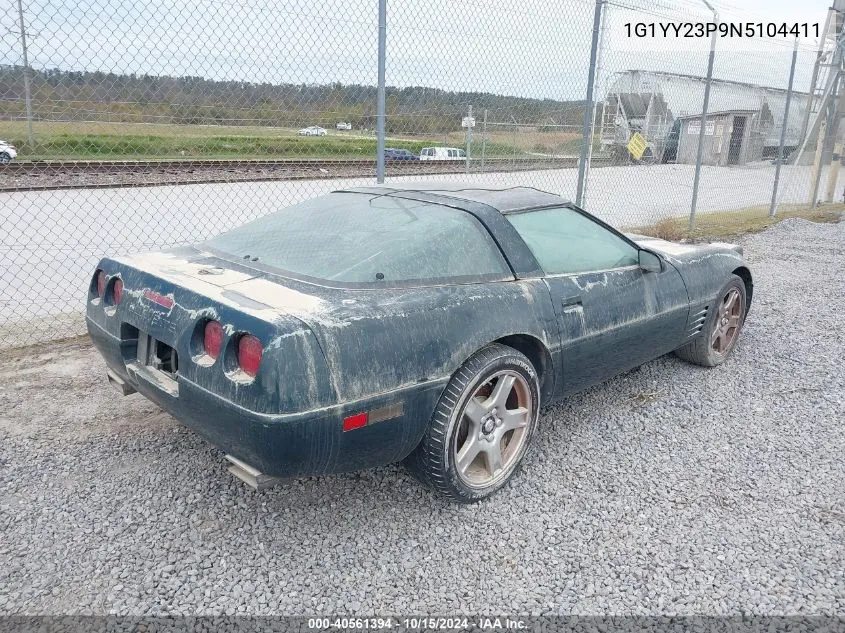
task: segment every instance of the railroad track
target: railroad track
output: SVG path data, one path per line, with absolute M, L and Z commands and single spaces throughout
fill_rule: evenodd
M 377 162 L 373 159 L 288 159 L 268 160 L 246 159 L 162 160 L 110 161 L 20 161 L 0 166 L 0 191 L 16 191 L 83 188 L 130 187 L 187 184 L 289 180 L 331 179 L 375 176 Z M 486 158 L 483 162 L 476 157 L 467 168 L 465 161 L 387 161 L 386 175 L 427 175 L 461 173 L 480 173 L 572 168 L 578 164 L 575 157 L 522 157 L 518 158 Z M 593 158 L 593 167 L 604 161 Z

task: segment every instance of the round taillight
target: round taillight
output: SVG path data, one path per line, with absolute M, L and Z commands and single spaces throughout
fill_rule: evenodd
M 120 303 L 122 296 L 123 287 L 123 283 L 121 279 L 116 279 L 113 285 L 112 292 L 113 303 L 116 305 Z
M 243 335 L 238 342 L 238 365 L 245 373 L 252 377 L 257 374 L 261 361 L 263 353 L 263 347 L 259 339 L 252 335 Z
M 98 269 L 96 279 L 97 289 L 97 293 L 100 298 L 103 298 L 105 292 L 106 278 L 104 271 Z
M 216 321 L 208 321 L 205 326 L 203 340 L 205 353 L 215 360 L 219 355 L 222 347 L 223 335 L 223 329 L 221 324 Z

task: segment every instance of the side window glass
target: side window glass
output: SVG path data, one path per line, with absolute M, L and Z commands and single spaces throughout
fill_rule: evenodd
M 554 208 L 506 215 L 535 256 L 543 270 L 548 274 L 565 274 L 610 269 L 638 264 L 638 252 L 635 247 L 581 213 L 568 208 Z
M 458 150 L 458 157 L 465 158 L 466 156 L 466 152 L 463 150 Z

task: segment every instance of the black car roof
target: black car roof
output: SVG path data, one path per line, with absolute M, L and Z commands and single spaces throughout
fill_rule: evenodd
M 422 182 L 348 188 L 339 191 L 387 195 L 418 192 L 447 198 L 479 203 L 490 206 L 505 214 L 523 210 L 569 204 L 568 200 L 556 194 L 529 187 L 494 187 L 462 182 Z

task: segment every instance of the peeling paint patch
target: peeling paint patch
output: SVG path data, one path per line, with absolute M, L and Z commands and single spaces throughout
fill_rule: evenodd
M 249 308 L 255 310 L 264 310 L 269 309 L 272 307 L 254 300 L 238 292 L 229 290 L 224 290 L 220 296 L 230 299 L 235 302 L 241 307 Z
M 229 286 L 229 290 L 234 290 L 247 295 L 252 299 L 268 306 L 294 314 L 309 314 L 320 313 L 326 309 L 326 302 L 321 298 L 303 293 L 298 291 L 262 278 L 252 278 Z
M 294 336 L 306 336 L 306 337 L 310 335 L 310 331 L 304 329 L 301 329 L 290 332 L 288 332 L 273 338 L 266 347 L 267 350 L 276 349 L 280 349 L 282 345 L 282 341 L 287 338 Z
M 296 316 L 318 314 L 327 308 L 325 302 L 320 298 L 305 294 L 276 283 L 234 271 L 220 275 L 201 275 L 198 271 L 207 269 L 208 265 L 196 264 L 169 253 L 150 253 L 113 258 L 115 262 L 155 276 L 198 295 L 206 297 L 212 302 L 218 302 L 271 322 L 287 313 Z M 124 291 L 140 300 L 143 289 L 132 290 L 128 288 Z M 174 300 L 174 307 L 177 303 L 174 292 L 163 295 Z M 208 315 L 206 310 L 188 311 L 198 315 Z M 220 283 L 221 280 L 232 283 Z

